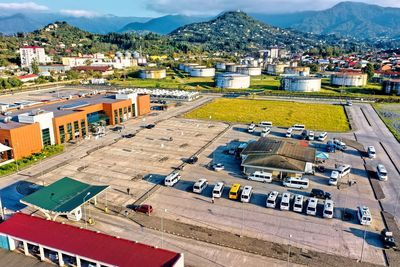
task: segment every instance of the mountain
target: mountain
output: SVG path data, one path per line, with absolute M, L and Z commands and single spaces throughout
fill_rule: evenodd
M 88 18 L 82 17 L 65 16 L 57 13 L 19 13 L 12 15 L 0 15 L 0 33 L 8 35 L 14 34 L 18 32 L 30 32 L 43 27 L 55 21 L 65 21 L 72 25 L 93 33 L 103 33 L 115 32 L 121 29 L 126 24 L 134 22 L 145 22 L 149 20 L 149 18 L 133 17 L 121 17 L 109 15 L 100 16 Z
M 365 39 L 369 39 L 387 37 L 392 38 L 400 35 L 400 8 L 385 7 L 357 2 L 342 2 L 328 9 L 321 11 L 310 11 L 287 14 L 270 15 L 260 14 L 253 14 L 254 17 L 272 25 L 279 27 L 290 28 L 305 32 L 310 32 L 318 34 L 337 34 L 343 36 L 356 36 Z
M 128 32 L 132 31 L 141 32 L 152 32 L 160 34 L 167 34 L 180 27 L 185 25 L 199 22 L 206 21 L 211 18 L 203 17 L 192 16 L 176 15 L 169 15 L 157 18 L 156 18 L 144 23 L 138 22 L 134 22 L 127 25 L 120 30 L 120 32 Z
M 229 52 L 238 51 L 247 51 L 260 49 L 264 49 L 270 46 L 275 46 L 284 47 L 292 51 L 305 50 L 315 47 L 320 47 L 339 44 L 343 48 L 352 43 L 341 43 L 343 40 L 334 36 L 320 36 L 312 34 L 283 29 L 268 25 L 251 17 L 245 13 L 241 12 L 227 12 L 208 22 L 196 23 L 180 27 L 168 35 L 178 42 L 185 42 L 201 46 L 206 50 L 213 51 L 225 51 Z

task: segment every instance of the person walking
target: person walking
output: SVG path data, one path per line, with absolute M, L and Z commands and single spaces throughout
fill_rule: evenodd
M 212 204 L 214 204 L 215 200 L 213 195 L 212 198 Z

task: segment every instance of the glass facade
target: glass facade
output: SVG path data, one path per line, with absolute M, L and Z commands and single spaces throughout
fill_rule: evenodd
M 79 123 L 78 121 L 74 121 L 74 131 L 75 137 L 79 137 L 80 136 Z
M 123 112 L 121 107 L 119 110 L 119 120 L 121 124 L 123 121 Z
M 67 128 L 68 136 L 69 140 L 72 140 L 73 138 L 72 128 L 72 124 L 70 123 L 67 124 Z
M 60 142 L 63 143 L 65 142 L 65 130 L 64 125 L 60 125 L 62 126 L 59 126 Z
M 118 124 L 118 114 L 117 110 L 114 110 L 114 123 L 117 124 Z
M 49 128 L 45 128 L 47 129 L 42 129 L 42 141 L 44 146 L 46 146 L 51 145 L 51 141 L 50 132 Z
M 107 126 L 108 125 L 110 124 L 110 119 L 104 111 L 98 111 L 100 112 L 95 112 L 87 114 L 87 118 L 88 124 L 100 123 L 98 122 L 102 121 L 105 121 Z M 116 114 L 114 111 L 114 115 Z
M 82 137 L 86 137 L 86 126 L 84 118 L 83 120 L 82 118 L 81 123 Z

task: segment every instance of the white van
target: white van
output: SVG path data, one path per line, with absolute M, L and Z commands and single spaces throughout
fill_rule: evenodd
M 293 128 L 288 128 L 288 130 L 287 130 L 285 135 L 288 139 L 289 138 L 292 136 Z
M 375 158 L 376 156 L 376 151 L 374 147 L 375 146 L 368 146 L 367 150 L 368 154 L 368 157 L 371 158 Z
M 370 225 L 372 222 L 372 217 L 369 208 L 365 206 L 360 206 L 362 207 L 358 207 L 357 214 L 357 216 L 359 220 L 361 225 Z
M 193 188 L 193 192 L 196 193 L 201 194 L 203 190 L 207 187 L 208 183 L 209 182 L 205 179 L 200 179 L 194 184 Z
M 388 178 L 387 171 L 384 165 L 382 164 L 378 164 L 377 169 L 377 173 L 379 180 L 384 181 L 386 181 Z
M 266 127 L 264 128 L 263 128 L 261 133 L 261 137 L 265 137 L 271 133 L 271 128 Z
M 325 200 L 324 204 L 323 217 L 326 218 L 333 218 L 334 210 L 334 204 L 332 200 Z
M 222 195 L 224 187 L 224 183 L 223 182 L 219 182 L 214 186 L 213 190 L 212 195 L 214 198 L 220 198 Z
M 343 177 L 349 174 L 351 170 L 351 165 L 340 165 L 342 166 L 338 166 L 337 168 L 338 174 L 339 172 L 340 177 Z
M 248 127 L 248 132 L 250 133 L 254 133 L 256 126 L 255 124 L 250 124 Z
M 300 177 L 301 178 L 295 177 L 287 177 L 283 182 L 283 186 L 288 187 L 300 189 L 304 189 L 309 187 L 309 179 Z
M 268 183 L 272 182 L 272 173 L 265 172 L 259 171 L 255 171 L 254 173 L 248 176 L 248 179 L 251 180 L 258 181 L 266 183 L 267 181 Z
M 280 205 L 280 209 L 283 210 L 289 210 L 290 208 L 290 204 L 291 194 L 287 192 L 283 193 Z
M 267 121 L 263 121 L 258 125 L 261 127 L 265 127 L 272 128 L 273 125 L 272 122 Z
M 173 186 L 180 180 L 181 176 L 179 172 L 174 172 L 170 174 L 165 178 L 164 183 L 165 186 L 169 186 L 171 187 Z
M 329 180 L 329 185 L 337 185 L 338 183 L 338 181 L 340 177 L 340 175 L 338 171 L 334 170 L 333 172 L 332 170 Z
M 266 201 L 266 207 L 271 208 L 275 208 L 277 203 L 277 198 L 279 193 L 276 191 L 271 191 L 268 196 L 267 200 Z
M 334 144 L 336 148 L 337 149 L 343 151 L 347 149 L 347 148 L 346 144 L 338 139 L 334 139 Z
M 250 202 L 252 194 L 253 188 L 252 190 L 252 186 L 245 186 L 242 191 L 241 196 L 241 202 L 246 202 L 246 203 Z
M 328 133 L 327 135 L 327 132 L 324 132 L 320 133 L 320 135 L 318 137 L 319 142 L 320 141 L 324 141 L 327 137 Z
M 315 198 L 309 198 L 307 207 L 306 212 L 307 215 L 311 215 L 315 216 L 317 212 L 317 210 L 318 200 Z
M 313 141 L 315 136 L 314 131 L 308 131 L 307 135 L 307 139 L 311 141 Z
M 298 212 L 300 212 L 301 213 L 303 209 L 304 200 L 304 196 L 302 195 L 300 195 L 296 194 L 294 200 L 293 211 Z
M 296 124 L 292 126 L 292 129 L 296 131 L 301 131 L 305 130 L 305 125 L 300 124 Z

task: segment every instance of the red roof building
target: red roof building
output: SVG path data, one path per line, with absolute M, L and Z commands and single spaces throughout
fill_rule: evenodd
M 177 253 L 128 240 L 60 223 L 21 213 L 17 213 L 0 225 L 0 247 L 8 239 L 10 251 L 16 248 L 16 242 L 23 243 L 24 248 L 26 247 L 25 253 L 29 253 L 28 244 L 39 245 L 40 256 L 43 260 L 45 256 L 44 249 L 50 250 L 58 253 L 59 259 L 66 255 L 76 257 L 78 267 L 82 259 L 102 266 L 118 266 L 123 267 L 148 266 L 172 266 L 183 267 L 184 263 L 183 254 Z M 62 260 L 58 264 L 63 265 Z
M 26 82 L 33 81 L 39 78 L 39 76 L 35 74 L 29 74 L 27 75 L 19 76 L 16 78 L 23 82 Z

